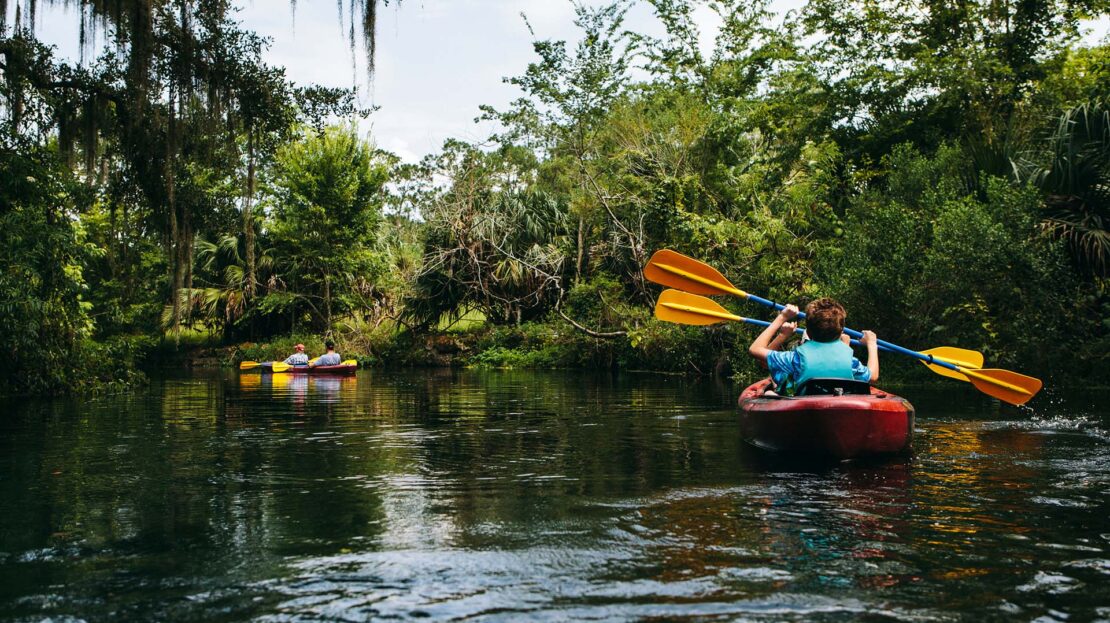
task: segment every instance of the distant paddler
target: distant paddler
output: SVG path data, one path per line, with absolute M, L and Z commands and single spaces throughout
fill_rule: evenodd
M 340 355 L 335 350 L 335 345 L 333 339 L 327 339 L 325 342 L 326 353 L 307 363 L 310 367 L 329 366 L 339 365 L 342 361 Z
M 305 353 L 305 346 L 301 343 L 297 343 L 294 348 L 295 352 L 284 360 L 284 363 L 293 366 L 305 366 L 309 364 L 309 359 Z

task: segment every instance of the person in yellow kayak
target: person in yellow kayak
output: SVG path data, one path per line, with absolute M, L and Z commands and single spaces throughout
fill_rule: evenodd
M 799 312 L 795 305 L 786 305 L 774 320 L 751 344 L 748 352 L 756 359 L 765 363 L 781 394 L 784 388 L 801 388 L 808 380 L 816 378 L 836 378 L 875 383 L 879 377 L 879 365 L 877 335 L 871 331 L 864 331 L 860 342 L 869 350 L 866 367 L 855 357 L 846 337 L 842 334 L 847 314 L 843 306 L 831 298 L 820 298 L 806 306 L 806 338 L 794 351 L 780 351 L 773 349 L 784 343 L 780 331 L 785 324 L 793 322 Z
M 306 366 L 310 361 L 305 353 L 305 345 L 299 343 L 294 346 L 295 352 L 284 360 L 284 363 L 295 366 Z
M 335 345 L 333 340 L 327 339 L 325 342 L 326 353 L 316 358 L 314 362 L 309 363 L 310 367 L 323 366 L 329 366 L 341 364 L 341 359 L 339 354 L 335 352 Z

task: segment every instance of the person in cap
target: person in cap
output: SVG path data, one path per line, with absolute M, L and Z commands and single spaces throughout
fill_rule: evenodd
M 284 360 L 284 363 L 296 366 L 303 366 L 308 365 L 309 360 L 305 352 L 305 345 L 299 343 L 294 346 L 295 352 Z

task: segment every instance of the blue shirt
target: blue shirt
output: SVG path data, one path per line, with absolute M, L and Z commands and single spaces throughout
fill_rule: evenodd
M 341 359 L 339 353 L 332 353 L 324 354 L 317 358 L 315 365 L 320 366 L 326 366 L 337 365 L 341 363 Z
M 772 378 L 778 387 L 785 387 L 784 383 L 798 385 L 800 380 L 810 379 L 808 356 L 815 354 L 808 352 L 823 345 L 818 342 L 809 347 L 804 343 L 793 351 L 773 351 L 768 353 L 766 363 Z M 835 365 L 841 368 L 837 374 L 823 374 L 823 376 L 837 376 L 869 383 L 871 376 L 869 368 L 852 355 L 851 347 L 838 342 L 843 348 L 835 348 L 836 361 Z M 828 371 L 828 360 L 822 362 L 822 367 Z
M 306 354 L 302 353 L 295 353 L 284 360 L 284 363 L 291 365 L 307 365 L 309 360 Z

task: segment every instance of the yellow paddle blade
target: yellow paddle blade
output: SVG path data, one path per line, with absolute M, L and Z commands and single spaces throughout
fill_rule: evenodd
M 252 361 L 244 361 L 239 364 L 239 370 L 248 370 L 256 368 L 262 365 L 258 362 Z
M 962 373 L 937 365 L 928 363 L 922 360 L 918 360 L 924 365 L 932 371 L 940 375 L 969 383 L 969 379 Z
M 309 360 L 309 364 L 314 366 L 320 357 L 319 356 Z
M 284 372 L 290 369 L 292 366 L 283 362 L 273 362 L 271 368 L 273 372 Z
M 742 317 L 730 313 L 724 308 L 715 302 L 705 297 L 676 290 L 669 289 L 662 292 L 656 304 L 655 311 L 656 317 L 667 322 L 699 326 L 716 324 L 727 320 L 743 321 Z
M 965 368 L 976 369 L 982 368 L 984 360 L 982 353 L 975 351 L 953 347 L 944 346 L 922 351 L 922 354 L 931 355 L 936 359 Z M 969 381 L 965 375 L 957 371 L 921 360 L 924 365 L 937 374 L 963 381 Z
M 340 365 L 357 365 L 357 360 L 351 359 L 347 360 L 342 361 Z
M 997 369 L 989 369 L 973 370 L 961 367 L 961 371 L 965 374 L 973 385 L 982 392 L 1005 402 L 1016 405 L 1024 404 L 1040 391 L 1042 384 L 1040 380 L 1007 370 Z
M 695 294 L 710 295 L 731 294 L 747 298 L 747 294 L 734 286 L 714 268 L 702 262 L 673 251 L 665 249 L 656 252 L 645 267 L 643 273 L 645 278 L 655 283 Z

